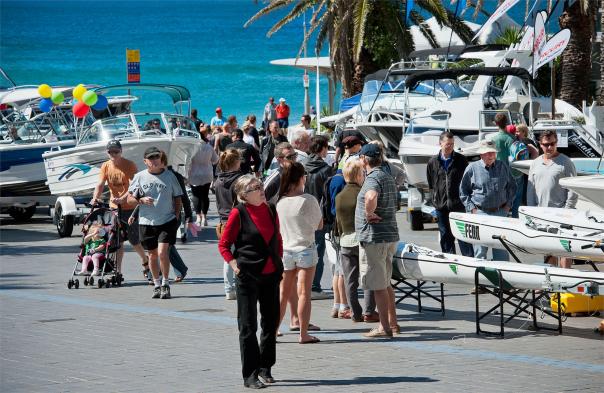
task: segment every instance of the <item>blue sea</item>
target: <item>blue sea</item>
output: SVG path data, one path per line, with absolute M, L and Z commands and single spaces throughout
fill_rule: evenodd
M 265 37 L 268 30 L 285 12 L 280 12 L 261 18 L 246 29 L 242 25 L 264 5 L 264 1 L 242 0 L 107 1 L 75 0 L 0 0 L 0 64 L 17 84 L 75 85 L 79 83 L 109 85 L 126 83 L 126 48 L 139 49 L 141 54 L 141 82 L 178 84 L 186 86 L 191 92 L 193 107 L 198 108 L 201 118 L 208 121 L 217 106 L 222 107 L 225 114 L 235 114 L 241 122 L 247 114 L 254 113 L 260 117 L 268 96 L 285 97 L 292 108 L 292 119 L 297 120 L 303 112 L 304 93 L 301 70 L 271 65 L 270 60 L 295 57 L 302 41 L 303 25 L 301 18 L 289 24 L 270 38 Z M 170 101 L 154 94 L 141 99 L 136 108 L 140 110 L 170 109 Z M 522 21 L 525 1 L 521 1 L 510 13 L 515 20 Z M 327 80 L 321 78 L 321 107 L 327 103 Z M 315 103 L 315 78 L 311 75 L 311 106 Z M 487 0 L 484 7 L 491 12 L 496 6 L 497 0 Z M 313 47 L 309 47 L 309 54 L 315 53 Z

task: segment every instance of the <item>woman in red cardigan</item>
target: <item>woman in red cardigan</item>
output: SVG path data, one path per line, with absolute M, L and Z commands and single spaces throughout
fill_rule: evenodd
M 233 189 L 240 203 L 232 209 L 218 246 L 222 257 L 233 269 L 236 277 L 239 338 L 244 386 L 255 389 L 266 387 L 263 383 L 275 383 L 270 370 L 276 361 L 276 336 L 279 317 L 279 285 L 283 271 L 282 257 L 283 251 L 278 218 L 275 207 L 267 203 L 262 183 L 252 175 L 243 175 L 233 185 Z M 260 303 L 261 320 L 260 324 L 262 330 L 259 344 L 256 336 L 258 303 Z M 230 252 L 233 245 L 235 252 Z

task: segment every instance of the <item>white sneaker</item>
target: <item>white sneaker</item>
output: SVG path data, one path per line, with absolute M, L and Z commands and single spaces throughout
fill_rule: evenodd
M 96 269 L 95 268 L 91 274 L 91 276 L 100 276 L 100 271 Z
M 225 298 L 226 296 L 226 300 L 236 300 L 236 292 L 229 292 L 227 294 L 226 292 Z

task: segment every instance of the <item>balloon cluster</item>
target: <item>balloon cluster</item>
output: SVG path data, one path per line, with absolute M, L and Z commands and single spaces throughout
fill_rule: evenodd
M 83 84 L 80 84 L 74 88 L 72 94 L 74 98 L 72 109 L 73 114 L 77 118 L 82 118 L 86 116 L 91 108 L 95 110 L 103 110 L 108 107 L 108 102 L 107 98 L 101 95 L 97 95 L 94 91 L 88 91 Z M 38 92 L 42 99 L 39 104 L 39 108 L 42 112 L 47 113 L 51 111 L 54 105 L 60 105 L 64 100 L 64 94 L 59 91 L 53 91 L 51 87 L 47 84 L 43 84 L 38 87 Z
M 87 115 L 91 108 L 95 110 L 104 110 L 108 105 L 108 101 L 106 97 L 102 95 L 98 95 L 93 91 L 85 89 L 87 88 L 82 84 L 80 84 L 74 88 L 72 94 L 74 98 L 74 104 L 72 108 L 73 113 L 76 118 L 82 118 Z
M 64 98 L 64 94 L 59 91 L 53 91 L 51 87 L 47 84 L 43 84 L 38 87 L 38 91 L 39 95 L 43 98 L 39 104 L 39 108 L 42 112 L 47 113 L 51 111 L 53 105 L 57 105 L 63 102 Z

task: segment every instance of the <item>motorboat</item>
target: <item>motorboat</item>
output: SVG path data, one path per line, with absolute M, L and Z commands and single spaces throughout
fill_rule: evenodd
M 500 261 L 489 261 L 475 258 L 443 253 L 413 244 L 399 243 L 393 261 L 401 274 L 406 278 L 424 281 L 432 281 L 473 286 L 475 282 L 475 273 L 477 269 L 482 268 L 500 271 L 503 279 L 513 288 L 528 290 L 545 290 L 549 292 L 570 293 L 588 293 L 587 286 L 595 293 L 604 293 L 604 273 L 601 272 L 559 268 L 544 264 L 538 265 Z M 480 285 L 493 285 L 484 275 L 478 275 Z
M 0 150 L 0 208 L 9 213 L 15 220 L 27 220 L 34 214 L 37 205 L 53 205 L 56 198 L 52 197 L 46 182 L 46 175 L 44 169 L 43 153 L 53 149 L 64 149 L 74 147 L 76 143 L 76 122 L 71 111 L 72 106 L 71 93 L 73 87 L 54 87 L 54 90 L 63 92 L 66 98 L 64 103 L 56 106 L 48 113 L 41 112 L 37 106 L 41 98 L 35 86 L 14 86 L 0 91 Z M 132 101 L 137 99 L 132 96 L 110 97 L 106 110 L 91 113 L 79 123 L 80 127 L 91 124 L 95 119 L 95 115 L 101 117 L 109 113 L 121 113 L 128 110 Z
M 593 203 L 601 209 L 604 209 L 604 174 L 598 174 L 594 175 L 562 178 L 559 182 L 560 186 L 571 190 L 576 193 L 581 197 Z
M 575 166 L 578 176 L 583 176 L 594 175 L 598 174 L 603 175 L 604 173 L 604 163 L 601 158 L 581 158 L 571 157 L 572 162 Z M 511 164 L 512 168 L 516 169 L 528 175 L 531 166 L 534 160 L 524 160 L 522 161 L 516 161 Z
M 604 231 L 604 211 L 599 211 L 595 209 L 587 210 L 547 207 L 528 206 L 519 206 L 519 218 L 529 223 L 537 223 L 550 226 L 580 230 L 581 231 Z
M 565 227 L 547 225 L 513 218 L 476 214 L 452 212 L 449 217 L 452 234 L 458 239 L 473 244 L 499 248 L 504 248 L 503 244 L 507 245 L 512 251 L 526 254 L 549 255 L 568 257 L 580 259 L 604 261 L 604 228 L 594 231 L 581 231 L 575 228 L 569 229 Z
M 170 98 L 176 113 L 164 112 L 150 112 L 130 113 L 104 118 L 96 121 L 90 126 L 79 133 L 76 146 L 68 149 L 57 149 L 44 153 L 43 157 L 48 186 L 52 195 L 60 196 L 51 211 L 60 236 L 69 236 L 77 217 L 81 217 L 86 211 L 85 207 L 75 203 L 74 197 L 90 197 L 98 181 L 101 166 L 108 159 L 105 147 L 109 140 L 118 139 L 121 143 L 124 157 L 134 162 L 139 170 L 145 169 L 143 158 L 144 151 L 148 148 L 154 146 L 166 153 L 169 165 L 186 176 L 192 158 L 197 152 L 200 146 L 200 135 L 191 119 L 180 112 L 190 115 L 190 93 L 185 87 L 174 85 L 152 84 L 120 85 L 97 88 L 96 93 L 105 95 L 109 93 L 126 89 L 136 91 L 162 93 Z

